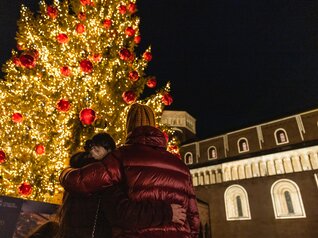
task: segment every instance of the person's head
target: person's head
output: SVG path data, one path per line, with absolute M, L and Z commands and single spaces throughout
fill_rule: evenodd
M 96 134 L 92 139 L 90 145 L 90 153 L 93 158 L 97 160 L 101 160 L 102 159 L 110 152 L 116 148 L 116 145 L 114 139 L 107 133 L 98 133 L 100 134 Z
M 151 126 L 155 127 L 156 125 L 154 113 L 152 109 L 149 106 L 136 103 L 135 103 L 131 105 L 127 115 L 126 125 L 126 129 L 127 135 L 131 132 L 136 128 L 142 126 Z

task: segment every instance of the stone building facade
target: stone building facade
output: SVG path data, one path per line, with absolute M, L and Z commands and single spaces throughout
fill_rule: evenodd
M 180 149 L 182 158 L 189 167 L 192 175 L 198 199 L 204 201 L 208 206 L 211 224 L 201 224 L 202 228 L 209 227 L 210 231 L 205 233 L 214 238 L 239 237 L 250 238 L 254 237 L 267 238 L 289 238 L 302 237 L 311 238 L 318 237 L 318 109 L 245 128 L 210 138 L 182 145 Z M 201 237 L 209 237 L 201 233 Z

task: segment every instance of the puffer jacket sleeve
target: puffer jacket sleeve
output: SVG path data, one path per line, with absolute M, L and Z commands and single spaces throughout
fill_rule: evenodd
M 187 219 L 189 223 L 191 231 L 191 238 L 198 238 L 200 225 L 200 220 L 199 215 L 196 198 L 191 177 L 191 175 L 189 175 L 188 190 L 189 188 L 189 204 L 187 212 Z
M 120 182 L 122 178 L 122 168 L 120 161 L 116 159 L 116 157 L 111 154 L 100 162 L 96 162 L 88 165 L 79 169 L 69 168 L 64 169 L 60 176 L 60 182 L 66 191 L 73 193 L 89 194 L 103 190 L 107 187 L 111 186 Z
M 118 185 L 115 185 L 106 189 L 102 193 L 101 207 L 104 210 L 113 226 L 117 226 L 124 229 L 134 230 L 149 227 L 160 226 L 168 224 L 172 222 L 172 209 L 169 203 L 162 201 L 134 201 L 130 199 Z

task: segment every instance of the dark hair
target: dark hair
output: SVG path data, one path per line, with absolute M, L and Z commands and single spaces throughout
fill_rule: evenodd
M 84 147 L 84 149 L 87 153 L 88 152 L 92 149 L 93 145 L 93 141 L 90 139 L 86 140 Z
M 90 156 L 89 152 L 85 151 L 80 151 L 82 152 L 78 152 L 72 155 L 70 159 L 70 167 L 75 168 L 80 168 L 84 166 L 93 162 L 94 162 L 94 159 L 90 157 Z
M 92 141 L 92 146 L 101 146 L 105 148 L 106 149 L 114 150 L 116 147 L 116 145 L 114 139 L 107 133 L 101 133 L 94 135 L 91 141 Z

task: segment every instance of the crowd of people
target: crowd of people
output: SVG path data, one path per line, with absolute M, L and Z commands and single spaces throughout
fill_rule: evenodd
M 106 133 L 97 134 L 91 139 L 85 142 L 84 150 L 73 155 L 70 160 L 70 166 L 63 171 L 60 176 L 60 181 L 65 190 L 63 202 L 59 212 L 57 221 L 50 221 L 40 227 L 28 237 L 33 238 L 130 238 L 197 238 L 199 233 L 199 217 L 196 199 L 189 170 L 185 164 L 177 157 L 166 150 L 167 142 L 163 133 L 156 126 L 154 113 L 150 107 L 136 103 L 130 106 L 126 122 L 127 137 L 124 145 L 118 148 L 110 135 Z

